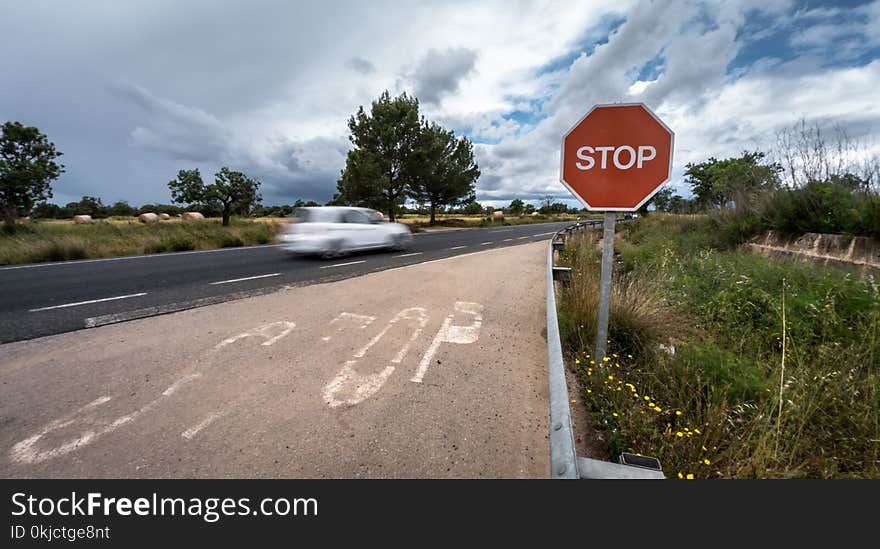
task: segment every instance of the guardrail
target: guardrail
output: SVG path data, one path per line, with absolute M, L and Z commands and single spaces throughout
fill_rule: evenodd
M 608 462 L 577 456 L 574 437 L 562 349 L 558 323 L 556 301 L 556 282 L 569 283 L 572 277 L 570 268 L 555 266 L 555 252 L 564 250 L 566 238 L 574 232 L 602 227 L 603 219 L 578 222 L 555 233 L 548 248 L 547 280 L 547 326 L 548 372 L 550 410 L 550 453 L 551 479 L 665 479 L 658 459 L 626 453 L 621 454 L 620 463 Z M 624 223 L 633 219 L 625 217 L 617 220 L 617 223 Z

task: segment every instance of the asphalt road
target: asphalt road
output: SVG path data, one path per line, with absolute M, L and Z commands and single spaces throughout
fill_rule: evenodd
M 507 232 L 465 231 L 416 237 L 416 248 L 429 257 L 456 256 L 325 283 L 278 289 L 269 294 L 135 320 L 0 345 L 0 478 L 549 478 L 547 360 L 545 294 L 547 236 L 534 237 L 552 226 L 517 227 Z M 91 264 L 100 273 L 112 267 L 127 275 L 149 267 L 154 277 L 143 276 L 139 285 L 113 287 L 113 291 L 159 291 L 161 281 L 184 280 L 183 288 L 219 278 L 214 271 L 186 280 L 186 272 L 162 273 L 192 258 L 237 267 L 234 273 L 221 273 L 219 279 L 283 270 L 287 281 L 321 278 L 313 271 L 336 263 L 287 261 L 268 249 Z M 364 256 L 358 268 L 371 270 L 425 257 L 396 258 L 387 254 Z M 46 303 L 21 299 L 20 310 Z M 463 254 L 489 241 L 482 253 Z M 107 310 L 83 309 L 78 318 Z
M 67 262 L 0 267 L 0 344 L 152 316 L 270 292 L 280 288 L 333 281 L 382 270 L 458 255 L 546 239 L 570 222 L 417 233 L 412 248 L 402 252 L 383 252 L 359 254 L 333 260 L 292 257 L 275 245 Z

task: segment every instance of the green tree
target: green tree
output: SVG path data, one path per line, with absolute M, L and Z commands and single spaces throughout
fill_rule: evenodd
M 748 206 L 755 195 L 778 188 L 780 184 L 779 174 L 783 169 L 776 163 L 764 164 L 765 153 L 760 152 L 744 152 L 741 157 L 719 160 L 713 157 L 704 162 L 687 164 L 685 173 L 686 181 L 690 185 L 697 202 L 704 207 L 722 208 L 732 203 L 736 211 L 741 211 Z
M 220 210 L 222 217 L 222 226 L 228 226 L 231 214 L 246 214 L 253 207 L 259 204 L 262 198 L 259 192 L 260 182 L 238 171 L 234 171 L 224 166 L 215 175 L 215 182 L 210 185 L 205 185 L 198 170 L 182 170 L 178 173 L 178 177 L 168 183 L 172 198 L 175 202 L 193 205 L 199 205 Z
M 172 196 L 172 200 L 176 203 L 191 205 L 195 205 L 203 203 L 206 198 L 206 188 L 202 178 L 198 169 L 191 170 L 180 170 L 176 179 L 169 181 L 168 185 Z
M 672 187 L 664 186 L 652 198 L 649 203 L 653 204 L 657 211 L 666 212 L 670 211 L 670 204 L 674 191 Z
M 510 204 L 506 210 L 512 215 L 516 215 L 517 216 L 522 215 L 525 209 L 525 203 L 520 199 L 514 199 Z
M 48 139 L 35 127 L 27 127 L 18 122 L 9 121 L 3 124 L 0 136 L 0 214 L 6 227 L 13 227 L 16 219 L 22 214 L 29 214 L 35 203 L 42 202 L 53 196 L 50 182 L 58 178 L 64 171 L 64 166 L 54 160 L 62 155 Z
M 485 213 L 485 210 L 481 204 L 474 199 L 467 202 L 463 204 L 461 208 L 461 212 L 466 215 L 481 215 Z
M 100 198 L 88 196 L 83 196 L 79 202 L 68 204 L 68 208 L 76 210 L 74 215 L 88 215 L 95 219 L 107 216 L 107 209 Z
M 107 215 L 112 216 L 129 217 L 134 216 L 137 210 L 133 207 L 126 201 L 122 200 L 119 200 L 107 208 Z
M 420 132 L 420 125 L 418 111 L 418 100 L 404 93 L 393 99 L 386 90 L 371 106 L 369 115 L 362 106 L 347 122 L 351 132 L 350 141 L 356 146 L 347 154 L 346 165 L 337 184 L 338 193 L 332 202 L 362 205 L 386 211 L 390 220 L 395 220 L 398 208 L 403 204 L 407 196 L 412 157 Z
M 438 208 L 458 205 L 475 200 L 474 184 L 480 173 L 474 159 L 472 143 L 465 137 L 456 138 L 453 132 L 446 130 L 437 124 L 424 122 L 417 139 L 414 152 L 409 158 L 409 165 L 407 166 L 409 195 L 416 201 L 429 204 L 430 212 L 430 225 L 434 225 Z

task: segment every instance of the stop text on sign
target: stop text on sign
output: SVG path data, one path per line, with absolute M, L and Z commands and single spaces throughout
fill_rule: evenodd
M 649 145 L 641 145 L 636 148 L 626 145 L 618 147 L 608 146 L 583 146 L 577 149 L 576 155 L 579 160 L 575 165 L 580 170 L 591 170 L 596 164 L 596 159 L 592 156 L 601 154 L 600 169 L 607 169 L 609 155 L 613 164 L 617 169 L 626 170 L 635 166 L 640 170 L 646 162 L 656 158 L 656 148 Z

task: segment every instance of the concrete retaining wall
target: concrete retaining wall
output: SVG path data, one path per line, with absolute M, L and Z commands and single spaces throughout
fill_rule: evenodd
M 788 240 L 771 231 L 764 235 L 756 238 L 746 244 L 751 250 L 768 255 L 777 254 L 798 257 L 824 263 L 832 262 L 845 263 L 876 269 L 880 269 L 880 239 L 868 237 L 850 237 L 832 234 L 808 233 L 794 240 Z

